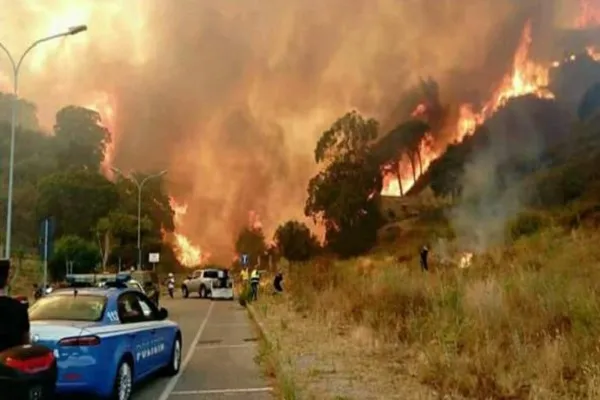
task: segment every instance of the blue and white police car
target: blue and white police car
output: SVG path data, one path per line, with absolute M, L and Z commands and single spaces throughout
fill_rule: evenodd
M 29 308 L 32 342 L 52 349 L 58 365 L 57 394 L 93 394 L 103 399 L 127 400 L 131 398 L 133 385 L 138 381 L 156 372 L 162 371 L 167 375 L 176 375 L 179 371 L 181 362 L 182 340 L 181 330 L 175 322 L 168 320 L 168 311 L 163 308 L 158 309 L 144 293 L 121 284 L 114 284 L 109 286 L 60 289 L 42 298 Z

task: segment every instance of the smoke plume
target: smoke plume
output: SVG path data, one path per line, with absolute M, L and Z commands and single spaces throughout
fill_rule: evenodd
M 308 179 L 316 172 L 312 154 L 317 137 L 329 124 L 352 107 L 384 121 L 396 109 L 404 91 L 416 84 L 421 76 L 432 76 L 440 83 L 446 102 L 455 99 L 475 101 L 484 99 L 506 71 L 526 19 L 538 17 L 535 35 L 543 37 L 565 12 L 567 1 L 427 0 L 291 0 L 271 3 L 260 0 L 97 1 L 91 0 L 19 1 L 1 0 L 0 41 L 18 55 L 31 41 L 76 24 L 89 24 L 89 32 L 41 45 L 26 58 L 21 76 L 21 95 L 36 103 L 42 125 L 50 129 L 56 110 L 67 104 L 94 105 L 105 115 L 111 108 L 114 152 L 109 159 L 118 168 L 152 171 L 168 168 L 169 191 L 180 202 L 189 206 L 182 232 L 215 254 L 230 252 L 233 234 L 247 221 L 249 209 L 260 213 L 267 234 L 283 219 L 301 217 Z M 0 86 L 9 87 L 8 65 L 2 56 Z

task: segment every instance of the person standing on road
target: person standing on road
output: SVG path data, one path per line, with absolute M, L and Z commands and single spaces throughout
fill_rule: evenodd
M 421 267 L 423 271 L 428 271 L 428 254 L 429 250 L 427 246 L 428 245 L 424 245 L 420 252 L 420 257 Z
M 174 274 L 169 272 L 167 282 L 168 293 L 171 299 L 172 298 L 173 300 L 174 296 L 175 282 Z
M 248 282 L 249 276 L 248 268 L 244 268 L 241 270 L 240 277 L 241 275 L 242 284 L 244 287 L 244 289 Z
M 30 326 L 27 308 L 21 302 L 6 295 L 7 284 L 9 276 L 10 264 L 10 260 L 0 260 L 0 316 L 2 316 L 0 323 L 0 352 L 16 346 L 30 344 Z
M 258 287 L 259 289 L 260 276 L 258 271 L 255 267 L 252 271 L 250 278 L 251 290 L 251 301 L 256 301 L 258 297 Z

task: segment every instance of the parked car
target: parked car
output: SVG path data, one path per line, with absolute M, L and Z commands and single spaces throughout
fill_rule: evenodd
M 181 365 L 182 333 L 177 323 L 168 320 L 168 310 L 156 306 L 144 293 L 129 287 L 124 282 L 102 287 L 86 287 L 59 289 L 39 300 L 29 308 L 31 326 L 31 340 L 33 344 L 45 346 L 52 350 L 58 365 L 57 395 L 77 395 L 79 399 L 88 394 L 108 399 L 130 400 L 135 383 L 160 371 L 172 376 L 178 373 Z
M 214 299 L 221 298 L 233 300 L 234 296 L 233 291 L 233 283 L 228 269 L 218 267 L 195 270 L 182 284 L 182 294 L 185 299 L 192 293 L 197 293 L 200 298 L 210 298 Z

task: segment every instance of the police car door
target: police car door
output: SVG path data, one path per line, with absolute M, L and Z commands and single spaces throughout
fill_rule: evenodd
M 151 362 L 149 359 L 149 349 L 151 340 L 151 336 L 150 332 L 147 328 L 147 318 L 145 317 L 136 292 L 130 291 L 120 295 L 118 299 L 118 312 L 120 321 L 129 328 L 123 334 L 123 340 L 130 340 L 134 358 L 134 369 L 136 378 L 143 376 L 151 371 Z
M 143 293 L 136 293 L 136 295 L 146 321 L 146 328 L 149 333 L 150 341 L 147 347 L 147 355 L 146 360 L 148 365 L 149 371 L 153 371 L 165 365 L 170 360 L 170 346 L 168 346 L 168 330 L 159 319 L 158 314 L 158 310 L 150 300 Z

